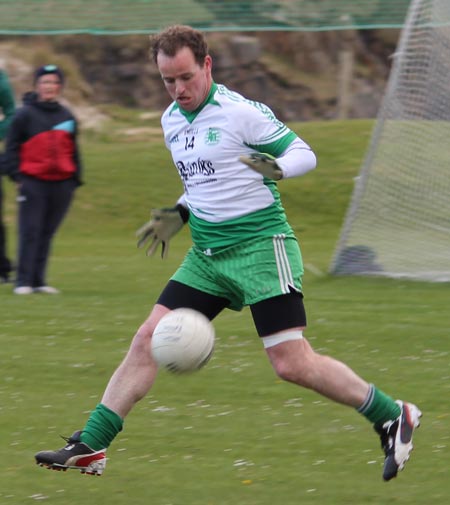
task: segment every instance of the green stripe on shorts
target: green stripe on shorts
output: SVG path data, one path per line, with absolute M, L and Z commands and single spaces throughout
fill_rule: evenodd
M 213 295 L 222 297 L 230 300 L 230 308 L 234 310 L 241 310 L 244 306 L 251 305 L 266 299 L 288 293 L 292 290 L 301 291 L 302 287 L 303 266 L 300 248 L 295 237 L 290 237 L 280 234 L 272 237 L 262 238 L 248 241 L 208 254 L 194 247 L 189 250 L 182 264 L 172 277 L 172 279 Z

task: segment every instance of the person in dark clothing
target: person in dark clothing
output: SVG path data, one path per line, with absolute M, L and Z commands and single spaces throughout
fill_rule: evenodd
M 12 119 L 15 112 L 15 101 L 14 94 L 8 79 L 6 72 L 0 69 L 0 108 L 3 117 L 0 121 L 0 142 L 4 139 Z M 3 171 L 3 154 L 0 153 L 0 283 L 9 282 L 11 273 L 13 269 L 12 264 L 7 255 L 6 229 L 3 220 L 3 195 L 2 180 L 1 176 Z
M 46 284 L 46 270 L 53 237 L 63 220 L 70 206 L 75 190 L 81 183 L 81 163 L 77 141 L 78 128 L 76 119 L 70 110 L 62 105 L 58 101 L 64 82 L 64 75 L 56 65 L 47 65 L 37 69 L 34 77 L 35 91 L 24 94 L 24 106 L 18 110 L 13 119 L 6 139 L 6 155 L 7 173 L 18 185 L 18 225 L 19 235 L 16 284 L 14 293 L 20 295 L 35 293 L 58 294 L 59 290 Z

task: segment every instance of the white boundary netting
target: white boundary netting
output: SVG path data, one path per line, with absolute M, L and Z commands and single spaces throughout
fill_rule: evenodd
M 413 0 L 403 29 L 383 104 L 379 113 L 368 152 L 356 184 L 352 199 L 330 269 L 331 273 L 338 274 L 375 275 L 435 281 L 450 281 L 450 14 L 450 0 Z

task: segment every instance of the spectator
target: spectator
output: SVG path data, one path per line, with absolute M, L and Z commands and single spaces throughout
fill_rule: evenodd
M 19 296 L 34 293 L 58 294 L 59 290 L 46 284 L 46 271 L 53 237 L 63 220 L 70 206 L 75 190 L 81 183 L 81 165 L 77 142 L 77 122 L 72 112 L 58 102 L 64 83 L 64 74 L 56 65 L 46 65 L 37 69 L 34 76 L 35 91 L 24 94 L 24 106 L 18 110 L 13 119 L 7 136 L 6 147 L 7 174 L 18 183 L 18 225 L 19 235 L 16 284 L 13 292 Z
M 5 137 L 15 111 L 15 101 L 13 91 L 9 82 L 8 76 L 4 70 L 0 69 L 0 108 L 3 116 L 0 120 L 0 141 L 2 141 Z M 10 276 L 13 269 L 12 264 L 7 255 L 7 250 L 6 229 L 3 220 L 3 198 L 2 181 L 1 177 L 3 170 L 3 155 L 0 153 L 0 282 L 4 283 L 10 281 Z

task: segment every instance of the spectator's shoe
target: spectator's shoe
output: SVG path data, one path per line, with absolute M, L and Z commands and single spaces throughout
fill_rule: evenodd
M 19 286 L 14 288 L 13 293 L 17 295 L 28 295 L 33 293 L 33 288 L 29 286 Z
M 41 286 L 35 287 L 33 291 L 36 293 L 53 294 L 59 294 L 60 292 L 58 289 L 51 286 L 43 285 L 45 286 Z
M 382 427 L 375 430 L 380 434 L 382 450 L 384 450 L 385 458 L 383 472 L 383 480 L 388 481 L 397 476 L 397 473 L 403 469 L 410 456 L 413 446 L 412 440 L 414 429 L 421 425 L 419 420 L 422 415 L 421 411 L 413 404 L 397 401 L 396 403 L 400 406 L 401 410 L 400 416 L 395 420 L 384 423 Z
M 84 474 L 96 475 L 101 476 L 106 466 L 106 448 L 96 452 L 80 440 L 81 431 L 76 431 L 70 438 L 62 437 L 67 443 L 66 446 L 56 451 L 41 451 L 35 455 L 36 463 L 41 466 L 46 467 L 49 469 L 66 471 L 68 469 L 78 469 Z

